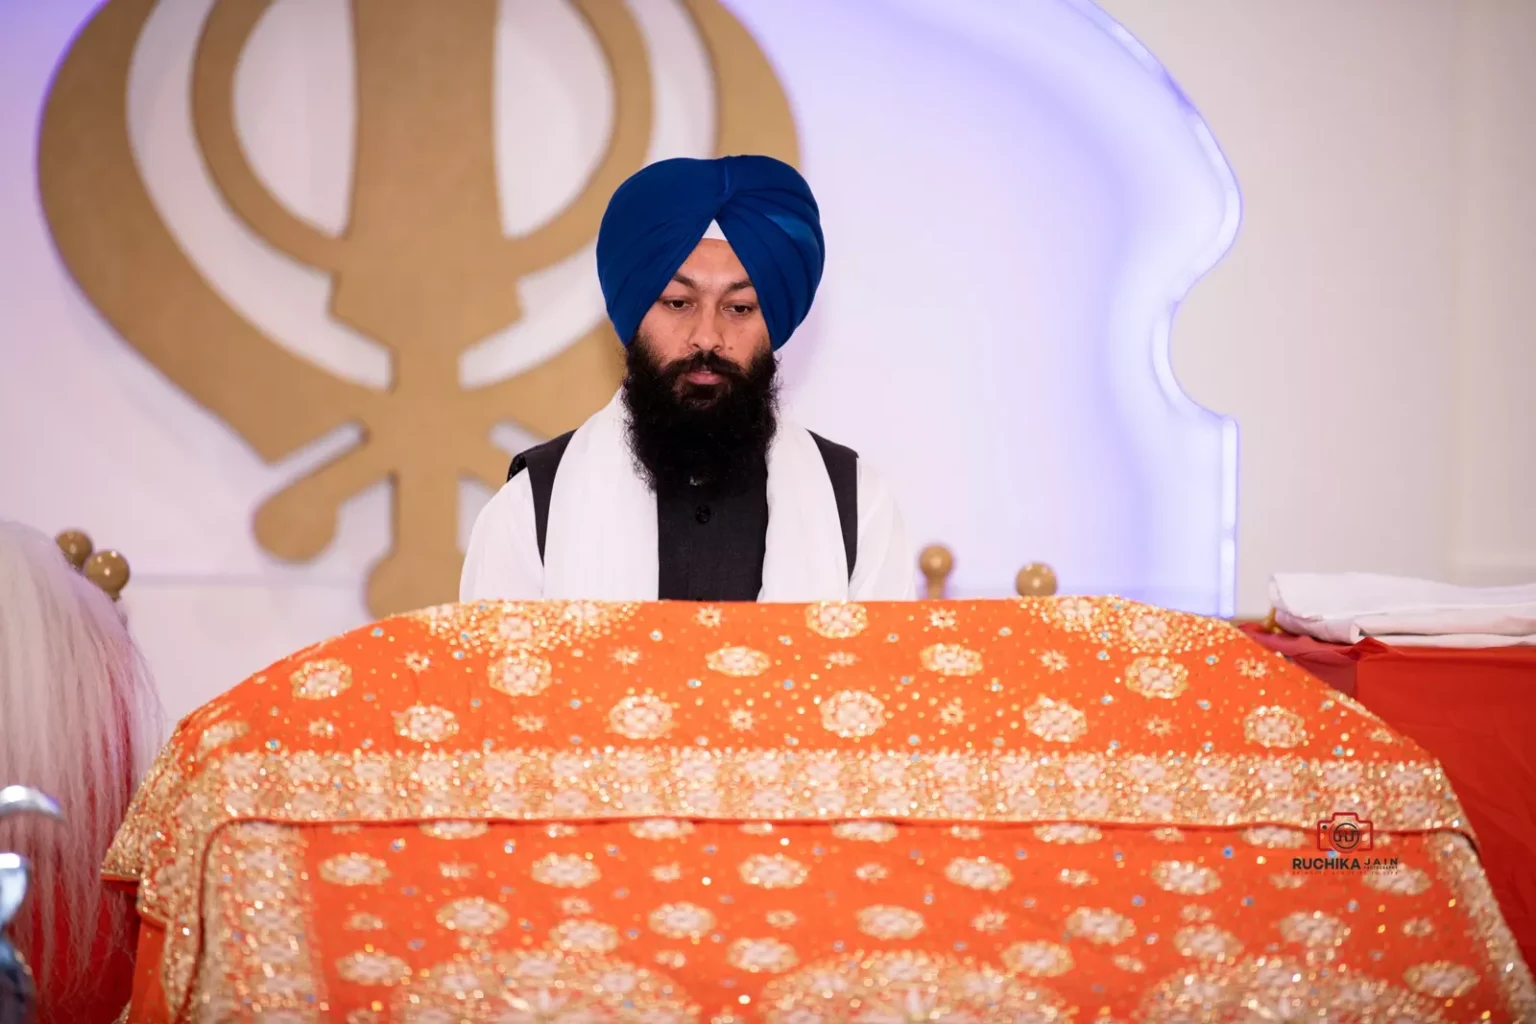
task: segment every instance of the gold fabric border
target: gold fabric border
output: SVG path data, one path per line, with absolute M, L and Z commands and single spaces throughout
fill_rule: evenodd
M 696 1004 L 688 1003 L 679 986 L 663 972 L 608 955 L 573 954 L 548 945 L 538 948 L 464 954 L 415 974 L 391 988 L 389 999 L 394 1021 L 452 1021 L 468 1024 L 511 1022 L 638 1022 L 664 1024 L 702 1024 L 706 1020 Z M 605 988 L 617 980 L 628 987 Z
M 588 820 L 659 817 L 725 820 L 838 820 L 856 818 L 1034 824 L 1066 820 L 1112 825 L 1222 827 L 1274 824 L 1312 831 L 1333 813 L 1353 812 L 1383 831 L 1466 830 L 1460 809 L 1440 769 L 1432 763 L 1312 760 L 1271 755 L 1131 756 L 1097 753 L 1042 755 L 829 750 L 622 748 L 599 750 L 368 754 L 301 752 L 279 755 L 233 754 L 189 779 L 177 777 L 143 789 L 105 864 L 108 875 L 141 881 L 140 912 L 167 924 L 185 910 L 205 848 L 219 826 L 238 821 L 314 822 L 442 820 Z M 158 860 L 163 829 L 181 835 L 177 862 Z
M 1435 839 L 1431 844 L 1437 871 L 1462 905 L 1466 907 L 1470 933 L 1482 946 L 1486 953 L 1489 973 L 1497 977 L 1512 1021 L 1536 1021 L 1536 983 L 1503 916 L 1474 848 L 1465 835 L 1447 834 Z
M 168 991 L 185 989 L 194 959 L 199 956 L 188 1016 L 199 1024 L 273 1017 L 297 1024 L 323 1020 L 323 973 L 310 955 L 313 914 L 304 863 L 305 838 L 298 830 L 268 824 L 243 823 L 221 831 L 211 844 L 203 889 L 203 936 L 212 938 L 200 943 L 176 936 L 162 962 L 162 981 Z

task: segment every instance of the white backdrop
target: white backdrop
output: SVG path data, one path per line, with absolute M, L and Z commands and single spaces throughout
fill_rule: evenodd
M 1487 585 L 1536 581 L 1536 342 L 1529 299 L 1536 276 L 1536 125 L 1529 108 L 1536 91 L 1536 5 L 1526 0 L 1290 0 L 1274 3 L 1221 0 L 1104 0 L 1104 5 L 1159 56 L 1220 139 L 1243 187 L 1243 226 L 1231 251 L 1181 305 L 1174 333 L 1173 362 L 1192 397 L 1237 419 L 1241 429 L 1239 609 L 1262 614 L 1268 575 L 1276 570 L 1377 571 Z
M 893 479 L 918 540 L 945 539 L 960 553 L 960 591 L 1000 594 L 1020 562 L 1049 559 L 1072 590 L 1140 591 L 1177 604 L 1220 589 L 1221 513 L 1178 459 L 1220 468 L 1222 431 L 1179 399 L 1155 357 L 1155 308 L 1221 239 L 1229 206 L 1172 93 L 1062 3 L 803 3 L 733 2 L 785 79 L 832 244 L 825 289 L 803 334 L 787 351 L 793 415 L 862 451 Z M 1530 7 L 1494 2 L 1253 5 L 1173 0 L 1108 6 L 1160 56 L 1202 110 L 1243 181 L 1246 223 L 1231 256 L 1194 290 L 1178 321 L 1171 365 L 1200 402 L 1233 415 L 1243 428 L 1241 607 L 1260 610 L 1265 576 L 1277 568 L 1359 568 L 1487 579 L 1536 567 L 1529 484 L 1531 351 L 1514 284 L 1531 279 L 1530 202 L 1518 167 L 1531 167 L 1531 129 L 1500 104 L 1532 86 L 1517 57 L 1531 37 Z M 284 651 L 361 620 L 361 576 L 384 545 L 384 493 L 368 493 L 346 507 L 334 548 L 306 568 L 272 563 L 250 540 L 251 508 L 295 473 L 295 464 L 268 467 L 101 326 L 56 261 L 34 196 L 35 120 L 52 66 L 90 6 L 82 0 L 7 0 L 0 20 L 0 512 L 51 530 L 76 524 L 129 553 L 137 573 L 128 606 L 177 712 Z M 377 383 L 387 366 L 371 346 L 320 317 L 327 282 L 253 242 L 208 188 L 185 125 L 186 43 L 202 5 L 176 2 L 157 15 L 158 59 L 135 62 L 134 137 L 162 212 L 231 302 L 333 372 Z M 237 120 L 258 171 L 283 202 L 331 231 L 342 225 L 349 111 L 339 3 L 280 0 L 243 58 Z M 555 3 L 507 5 L 501 37 L 502 199 L 507 230 L 520 230 L 556 206 L 601 139 L 602 69 L 579 28 Z M 503 375 L 599 315 L 587 253 L 522 285 L 530 316 L 463 359 L 465 382 Z M 708 72 L 677 10 L 662 1 L 632 4 L 660 58 L 658 156 L 708 147 Z M 555 83 L 553 117 L 538 117 L 526 99 L 532 82 Z M 1196 535 L 1215 569 L 1194 574 L 1179 537 Z M 507 152 L 508 140 L 538 138 L 538 161 Z M 1157 206 L 1187 233 L 1158 232 Z

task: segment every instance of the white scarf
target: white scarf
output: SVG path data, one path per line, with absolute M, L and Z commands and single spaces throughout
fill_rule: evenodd
M 556 599 L 655 600 L 658 595 L 658 534 L 656 498 L 632 456 L 628 438 L 628 413 L 620 393 L 574 433 L 559 464 L 551 496 L 544 559 L 544 597 Z M 768 523 L 760 602 L 798 602 L 848 599 L 849 581 L 841 527 L 831 483 L 818 445 L 806 429 L 781 421 L 768 451 Z

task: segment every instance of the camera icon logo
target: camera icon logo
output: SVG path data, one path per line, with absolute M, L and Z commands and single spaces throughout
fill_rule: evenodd
M 1362 819 L 1352 812 L 1335 812 L 1329 818 L 1318 823 L 1317 844 L 1319 850 L 1332 851 L 1341 855 L 1349 855 L 1373 849 L 1373 826 L 1371 821 Z

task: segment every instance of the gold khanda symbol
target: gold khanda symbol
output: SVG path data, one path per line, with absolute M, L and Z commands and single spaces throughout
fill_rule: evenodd
M 457 548 L 458 482 L 464 475 L 499 487 L 508 457 L 489 441 L 490 429 L 504 420 L 546 437 L 574 427 L 609 399 L 622 373 L 621 349 L 605 321 L 525 373 L 470 390 L 459 384 L 460 353 L 521 317 L 516 279 L 569 257 L 594 237 L 609 194 L 644 162 L 652 130 L 651 73 L 640 29 L 621 0 L 569 0 L 591 29 L 613 74 L 614 125 L 604 154 L 575 201 L 528 235 L 508 239 L 501 231 L 493 146 L 494 0 L 352 0 L 358 108 L 352 194 L 345 231 L 329 236 L 294 216 L 266 190 L 247 161 L 234 127 L 234 78 L 240 55 L 272 0 L 217 0 L 206 21 L 193 62 L 192 105 L 195 136 L 215 184 L 235 214 L 275 248 L 332 276 L 331 314 L 390 350 L 393 385 L 381 391 L 343 380 L 276 344 L 223 300 L 173 239 L 140 179 L 129 138 L 126 91 L 134 50 L 156 0 L 108 0 L 83 28 L 58 71 L 48 97 L 39 144 L 39 181 L 44 210 L 63 260 L 85 293 L 123 338 L 272 462 L 348 423 L 362 426 L 357 445 L 280 490 L 257 509 L 254 533 L 265 550 L 292 561 L 314 558 L 332 541 L 341 503 L 382 478 L 393 482 L 392 548 L 369 576 L 367 606 L 377 616 L 454 599 L 461 556 Z M 712 60 L 716 93 L 716 153 L 763 152 L 796 163 L 798 152 L 787 97 L 763 54 L 744 27 L 715 0 L 681 0 Z

